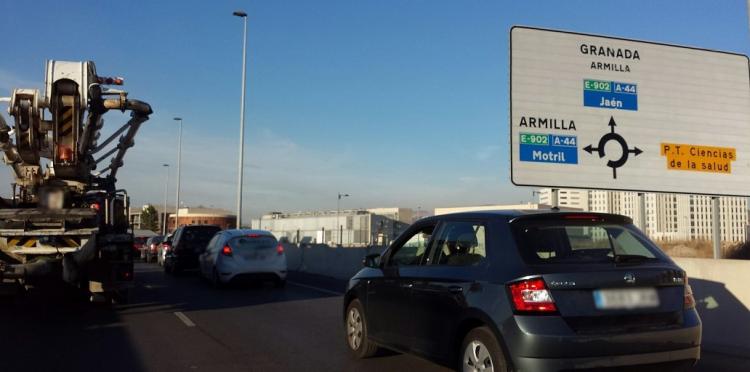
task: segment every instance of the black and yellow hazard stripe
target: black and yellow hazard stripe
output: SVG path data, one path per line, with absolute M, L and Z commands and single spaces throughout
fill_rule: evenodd
M 7 246 L 12 247 L 31 247 L 35 245 L 36 245 L 37 239 L 33 237 L 14 237 L 7 240 Z
M 79 247 L 80 245 L 80 238 L 70 237 L 63 237 L 63 241 L 67 244 L 68 247 Z
M 60 108 L 59 113 L 59 136 L 63 137 L 67 137 L 72 133 L 73 129 L 73 119 L 74 107 L 70 106 L 67 106 Z
M 43 244 L 62 248 L 63 247 L 77 248 L 81 246 L 81 241 L 79 237 L 59 237 Z M 38 239 L 34 237 L 12 237 L 7 239 L 7 247 L 17 247 L 30 248 L 36 246 Z

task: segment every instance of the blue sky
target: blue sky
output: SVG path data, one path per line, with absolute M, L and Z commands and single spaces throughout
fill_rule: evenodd
M 120 186 L 127 188 L 137 204 L 164 202 L 164 163 L 176 164 L 176 126 L 171 117 L 184 117 L 182 184 L 181 201 L 232 209 L 235 202 L 241 67 L 241 21 L 230 13 L 243 8 L 249 15 L 248 89 L 246 142 L 245 215 L 254 215 L 273 210 L 335 209 L 337 191 L 352 193 L 345 207 L 401 206 L 426 209 L 437 206 L 517 202 L 531 200 L 531 190 L 514 186 L 509 182 L 508 139 L 508 35 L 510 27 L 517 24 L 679 44 L 748 54 L 748 22 L 745 1 L 440 1 L 436 0 L 248 1 L 5 1 L 0 4 L 0 32 L 3 36 L 0 63 L 0 96 L 10 95 L 10 87 L 42 87 L 45 59 L 94 60 L 101 75 L 124 75 L 131 97 L 149 101 L 156 112 L 140 133 L 119 176 Z M 127 119 L 124 115 L 110 113 L 104 123 L 111 132 Z M 0 195 L 9 195 L 10 171 L 0 170 Z M 174 170 L 172 166 L 169 199 L 174 204 Z

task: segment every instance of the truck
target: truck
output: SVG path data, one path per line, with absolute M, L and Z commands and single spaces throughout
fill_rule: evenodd
M 128 98 L 128 93 L 118 87 L 123 84 L 123 78 L 99 76 L 93 61 L 70 61 L 48 60 L 46 64 L 46 77 L 43 95 L 39 89 L 14 88 L 9 97 L 0 97 L 0 102 L 7 103 L 10 121 L 0 114 L 0 150 L 13 178 L 9 197 L 0 197 L 0 286 L 22 290 L 54 283 L 87 295 L 90 300 L 99 302 L 125 301 L 133 282 L 133 238 L 129 221 L 129 198 L 126 190 L 116 188 L 117 172 L 122 167 L 125 154 L 133 145 L 135 134 L 152 113 L 150 105 L 142 101 Z M 128 121 L 100 142 L 104 114 L 113 110 L 131 114 Z

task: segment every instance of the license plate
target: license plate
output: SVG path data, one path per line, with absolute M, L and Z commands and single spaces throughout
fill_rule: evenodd
M 595 305 L 597 309 L 626 309 L 653 308 L 659 306 L 659 298 L 656 288 L 638 288 L 636 289 L 609 289 L 595 290 L 593 293 Z

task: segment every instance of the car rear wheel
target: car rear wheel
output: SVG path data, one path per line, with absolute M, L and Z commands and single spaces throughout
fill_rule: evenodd
M 375 344 L 368 340 L 367 329 L 363 308 L 359 300 L 356 299 L 351 302 L 347 308 L 345 324 L 347 345 L 357 358 L 365 358 L 373 356 L 377 352 L 378 348 Z
M 461 358 L 459 371 L 468 372 L 503 372 L 508 371 L 505 359 L 499 344 L 490 329 L 486 327 L 479 327 L 470 331 L 465 337 L 462 344 L 461 353 Z

